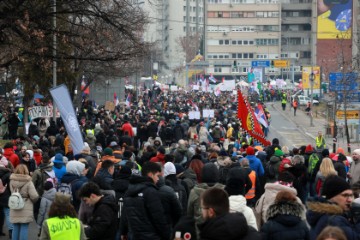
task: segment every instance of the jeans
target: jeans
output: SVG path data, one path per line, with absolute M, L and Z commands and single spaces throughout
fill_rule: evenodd
M 12 236 L 12 240 L 27 240 L 28 238 L 28 229 L 29 223 L 14 223 L 13 226 Z
M 10 221 L 10 209 L 6 207 L 3 208 L 3 209 L 5 217 L 5 219 L 8 230 L 13 230 L 13 225 Z

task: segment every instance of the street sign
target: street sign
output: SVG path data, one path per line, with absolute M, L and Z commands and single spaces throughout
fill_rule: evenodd
M 359 119 L 359 110 L 348 110 L 347 109 L 346 114 L 347 119 Z M 336 118 L 339 119 L 344 119 L 345 117 L 345 111 L 339 110 L 336 113 Z
M 289 65 L 289 61 L 287 60 L 276 60 L 272 61 L 274 62 L 274 67 L 278 67 L 279 68 L 284 67 L 288 67 Z
M 356 82 L 349 84 L 339 84 L 335 85 L 333 84 L 329 84 L 329 91 L 348 91 L 357 90 L 358 88 L 358 83 L 354 83 Z
M 258 60 L 256 61 L 252 61 L 252 67 L 270 67 L 270 60 Z
M 356 81 L 358 74 L 354 72 L 345 73 L 345 78 L 342 76 L 344 76 L 343 73 L 339 72 L 332 72 L 329 74 L 329 78 L 330 82 L 339 83 L 342 81 L 345 82 L 351 81 L 349 82 Z
M 356 92 L 352 93 L 348 93 L 346 97 L 348 102 L 360 102 L 360 92 Z M 340 102 L 344 101 L 343 93 L 339 92 L 337 95 L 339 103 Z

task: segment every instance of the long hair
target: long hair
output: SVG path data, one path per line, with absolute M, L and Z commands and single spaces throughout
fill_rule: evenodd
M 15 169 L 14 173 L 16 174 L 29 175 L 29 172 L 27 166 L 23 164 L 19 164 Z
M 201 183 L 202 181 L 202 169 L 204 165 L 202 161 L 198 159 L 194 159 L 190 161 L 189 168 L 192 169 L 195 173 L 196 174 L 198 183 Z
M 330 239 L 339 240 L 346 240 L 347 238 L 342 229 L 338 227 L 332 226 L 326 226 L 321 232 L 316 239 L 317 240 L 326 240 L 330 238 Z
M 324 158 L 322 161 L 321 165 L 320 163 L 320 168 L 319 170 L 324 177 L 327 177 L 331 175 L 337 175 L 337 173 L 333 165 L 333 163 L 331 159 L 329 158 Z

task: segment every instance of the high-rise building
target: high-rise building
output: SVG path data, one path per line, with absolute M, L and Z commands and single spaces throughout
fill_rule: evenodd
M 145 1 L 143 8 L 148 14 L 150 22 L 144 33 L 144 40 L 152 45 L 154 51 L 150 62 L 157 62 L 159 67 L 155 71 L 158 75 L 158 79 L 169 83 L 175 81 L 179 83 L 185 78 L 179 75 L 179 69 L 185 68 L 187 54 L 192 55 L 191 58 L 195 57 L 198 52 L 198 47 L 193 51 L 188 52 L 185 48 L 189 46 L 181 46 L 181 39 L 194 36 L 202 37 L 204 21 L 204 0 L 154 0 L 150 1 Z M 154 71 L 153 66 L 152 64 L 152 71 Z

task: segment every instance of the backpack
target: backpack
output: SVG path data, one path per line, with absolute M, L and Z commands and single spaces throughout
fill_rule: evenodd
M 57 192 L 59 192 L 63 194 L 66 194 L 71 196 L 71 201 L 73 201 L 72 182 L 73 183 L 79 179 L 76 179 L 74 180 L 69 183 L 61 183 L 57 188 Z
M 231 165 L 229 166 L 220 166 L 219 169 L 219 183 L 224 184 L 226 184 L 227 176 L 229 172 L 232 167 Z
M 265 176 L 266 176 L 270 179 L 276 179 L 276 171 L 273 165 L 270 161 L 267 161 L 265 165 Z
M 309 159 L 308 168 L 308 172 L 310 176 L 313 174 L 314 169 L 316 165 L 319 160 L 319 158 L 317 154 L 315 153 L 314 153 L 310 155 Z
M 175 183 L 172 181 L 167 180 L 166 183 L 166 185 L 170 186 L 174 191 L 182 207 L 183 211 L 185 211 L 186 211 L 187 207 L 188 198 L 187 195 L 185 188 L 181 183 L 181 180 L 179 179 L 178 178 L 176 183 Z
M 4 193 L 6 191 L 7 185 L 7 184 L 4 185 L 2 180 L 0 177 L 0 194 Z
M 8 203 L 9 208 L 13 210 L 20 210 L 24 208 L 25 203 L 23 198 L 19 192 L 19 189 L 17 189 L 12 192 L 9 198 Z

